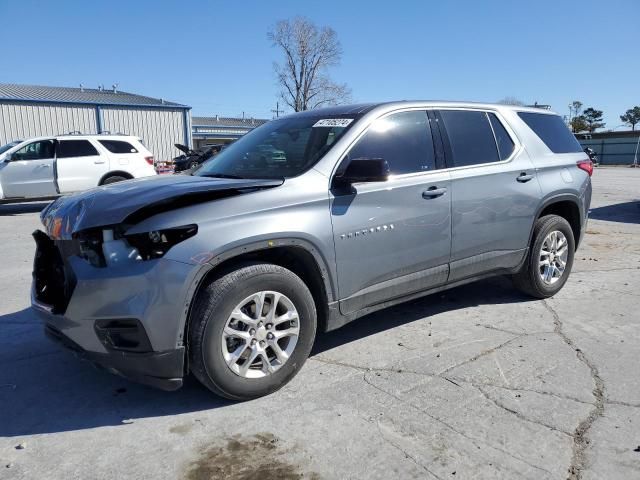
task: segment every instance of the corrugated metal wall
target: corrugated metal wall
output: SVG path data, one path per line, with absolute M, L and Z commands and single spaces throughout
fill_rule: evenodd
M 96 111 L 94 107 L 88 106 L 70 106 L 54 104 L 26 104 L 3 102 L 0 106 L 0 146 L 15 140 L 41 136 L 65 134 L 74 131 L 79 131 L 83 133 L 96 133 Z
M 138 136 L 143 139 L 147 147 L 154 155 L 157 160 L 166 161 L 181 153 L 174 147 L 175 143 L 188 143 L 185 139 L 185 131 L 190 138 L 190 124 L 185 125 L 185 111 L 181 109 L 174 109 L 103 106 L 99 107 L 87 105 L 72 105 L 8 102 L 2 101 L 0 105 L 0 146 L 14 140 L 43 136 L 64 134 L 75 131 L 90 134 L 98 133 L 98 108 L 100 112 L 102 131 L 108 131 L 113 134 L 120 133 Z M 190 123 L 190 114 L 186 113 L 187 123 Z
M 579 143 L 584 147 L 591 147 L 595 152 L 601 165 L 629 165 L 634 163 L 636 151 L 639 147 L 640 135 L 635 137 L 628 136 L 624 136 L 600 139 L 579 139 Z M 638 154 L 640 162 L 640 148 Z
M 153 110 L 149 109 L 126 107 L 111 107 L 103 106 L 102 111 L 102 127 L 104 131 L 109 131 L 113 134 L 118 133 L 124 133 L 141 137 L 147 147 L 154 155 L 157 160 L 166 161 L 181 153 L 172 145 L 176 143 L 185 143 L 185 127 L 183 109 L 159 109 Z

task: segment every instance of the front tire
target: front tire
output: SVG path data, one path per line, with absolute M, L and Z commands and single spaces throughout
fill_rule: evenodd
M 525 263 L 519 272 L 512 277 L 516 287 L 524 293 L 539 299 L 549 298 L 560 291 L 568 279 L 573 264 L 575 249 L 575 241 L 572 229 L 566 219 L 556 215 L 548 215 L 538 219 L 535 224 L 532 243 Z
M 235 270 L 215 278 L 201 289 L 196 298 L 189 331 L 191 371 L 200 382 L 216 394 L 234 400 L 246 400 L 270 394 L 288 383 L 298 372 L 308 357 L 315 338 L 317 318 L 314 300 L 305 283 L 294 273 L 280 266 L 264 263 L 255 263 L 242 266 Z

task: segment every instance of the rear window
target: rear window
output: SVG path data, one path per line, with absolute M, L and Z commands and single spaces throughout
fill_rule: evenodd
M 99 140 L 99 143 L 112 153 L 119 154 L 134 153 L 138 153 L 138 150 L 134 146 L 129 143 L 125 141 L 111 140 Z
M 569 153 L 582 152 L 582 148 L 574 136 L 569 130 L 562 119 L 556 115 L 532 113 L 530 112 L 517 112 L 520 117 L 538 136 L 553 153 Z
M 60 140 L 57 151 L 57 157 L 60 158 L 82 157 L 89 156 L 97 156 L 98 153 L 94 146 L 87 140 Z

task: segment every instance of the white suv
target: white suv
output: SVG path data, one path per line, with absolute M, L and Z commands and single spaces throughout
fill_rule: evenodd
M 128 179 L 156 175 L 153 156 L 138 137 L 122 135 L 65 135 L 52 137 L 42 137 L 21 141 L 17 141 L 0 147 L 0 200 L 28 199 L 45 198 L 84 190 L 101 185 L 112 183 Z

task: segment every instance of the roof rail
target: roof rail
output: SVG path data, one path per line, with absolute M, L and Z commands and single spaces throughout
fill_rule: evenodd
M 68 135 L 80 135 L 84 134 L 80 131 L 76 130 L 75 131 L 71 131 L 66 134 Z

